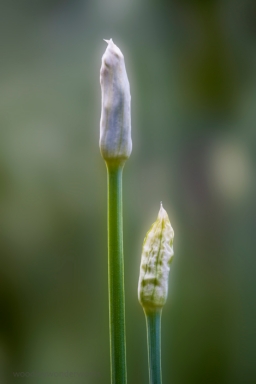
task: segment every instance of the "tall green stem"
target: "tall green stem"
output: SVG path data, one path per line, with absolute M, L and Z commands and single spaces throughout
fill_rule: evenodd
M 110 347 L 111 369 L 111 384 L 126 384 L 126 353 L 125 330 L 125 316 L 124 293 L 124 269 L 123 246 L 123 229 L 122 206 L 122 177 L 123 165 L 113 165 L 107 164 L 108 182 L 108 275 L 109 297 L 109 310 L 110 332 Z
M 148 352 L 149 376 L 150 384 L 162 384 L 161 361 L 161 316 L 162 310 L 147 311 L 145 310 L 146 321 L 147 327 L 147 334 Z

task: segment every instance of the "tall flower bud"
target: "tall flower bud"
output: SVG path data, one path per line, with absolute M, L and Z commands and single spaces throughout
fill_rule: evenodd
M 138 290 L 138 298 L 144 310 L 157 310 L 162 308 L 166 301 L 168 292 L 168 281 L 170 266 L 174 254 L 173 247 L 174 232 L 168 217 L 167 213 L 161 205 L 160 210 L 156 222 L 151 227 L 144 240 L 142 252 L 140 271 Z
M 130 93 L 130 88 L 125 66 L 124 57 L 119 48 L 113 43 L 112 39 L 106 40 L 108 46 L 102 58 L 102 64 L 100 72 L 100 80 L 102 95 L 102 105 L 100 127 L 100 147 L 101 153 L 106 162 L 113 162 L 119 164 L 126 160 L 130 155 L 132 149 L 131 132 L 131 125 L 130 102 L 131 98 Z

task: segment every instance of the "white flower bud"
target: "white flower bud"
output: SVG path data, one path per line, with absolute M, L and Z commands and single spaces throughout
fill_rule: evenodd
M 131 132 L 131 125 L 130 102 L 131 98 L 130 93 L 130 87 L 125 67 L 124 56 L 118 47 L 113 43 L 112 39 L 107 40 L 108 46 L 102 58 L 102 64 L 100 72 L 100 80 L 102 95 L 102 105 L 100 127 L 100 148 L 103 158 L 107 161 L 122 162 L 129 157 L 132 149 Z
M 142 252 L 140 271 L 138 290 L 138 298 L 144 310 L 154 310 L 162 308 L 166 301 L 168 293 L 168 281 L 170 266 L 174 254 L 173 245 L 174 232 L 168 217 L 167 213 L 161 205 L 160 210 L 156 221 L 151 227 L 144 240 Z

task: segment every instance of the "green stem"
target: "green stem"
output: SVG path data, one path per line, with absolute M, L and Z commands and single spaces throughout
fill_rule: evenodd
M 115 165 L 107 164 L 108 178 L 108 264 L 109 308 L 110 334 L 110 348 L 111 370 L 111 384 L 126 384 L 126 353 L 125 330 L 125 317 L 124 294 L 124 269 L 123 246 L 123 231 L 122 208 L 122 177 L 123 165 Z
M 162 310 L 148 311 L 145 310 L 146 321 L 147 327 L 147 334 L 148 352 L 149 374 L 149 378 L 150 384 L 162 384 L 161 361 L 161 316 Z

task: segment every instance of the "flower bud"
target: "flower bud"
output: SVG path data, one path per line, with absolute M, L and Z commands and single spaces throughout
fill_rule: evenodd
M 138 298 L 144 310 L 157 310 L 162 308 L 166 301 L 168 292 L 168 281 L 170 266 L 174 254 L 173 245 L 174 232 L 168 217 L 167 213 L 161 205 L 160 210 L 156 222 L 151 227 L 144 240 L 142 252 L 140 271 L 138 290 Z
M 121 163 L 129 157 L 132 149 L 131 132 L 131 125 L 130 102 L 131 98 L 130 93 L 130 87 L 125 67 L 124 56 L 118 47 L 113 42 L 111 38 L 110 40 L 106 40 L 108 46 L 102 58 L 102 64 L 100 72 L 100 80 L 102 95 L 102 105 L 100 127 L 100 150 L 103 157 L 107 162 Z

